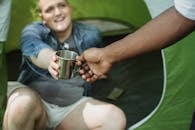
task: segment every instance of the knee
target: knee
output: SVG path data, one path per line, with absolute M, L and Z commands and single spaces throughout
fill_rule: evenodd
M 15 94 L 11 95 L 8 101 L 7 108 L 8 109 L 7 114 L 9 114 L 9 119 L 10 117 L 14 117 L 16 118 L 22 114 L 23 115 L 25 113 L 30 113 L 30 110 L 31 112 L 34 105 L 35 107 L 35 105 L 32 100 L 29 96 L 26 96 L 14 95 L 18 93 L 13 93 Z
M 124 130 L 126 127 L 126 117 L 123 111 L 118 107 L 114 105 L 100 102 L 92 101 L 94 102 L 88 103 L 87 102 L 83 112 L 84 118 L 85 121 L 89 129 L 93 129 L 97 128 L 101 129 Z
M 106 110 L 104 119 L 106 119 L 105 123 L 106 122 L 110 122 L 111 125 L 116 125 L 114 126 L 120 129 L 125 129 L 126 125 L 126 117 L 123 111 L 118 107 L 114 105 L 110 104 L 106 106 L 108 107 L 107 108 Z
M 15 121 L 19 121 L 24 120 L 30 115 L 31 115 L 36 112 L 37 108 L 37 102 L 35 96 L 31 94 L 18 92 L 17 91 L 13 93 L 9 98 L 7 104 L 6 113 L 9 118 L 9 120 Z

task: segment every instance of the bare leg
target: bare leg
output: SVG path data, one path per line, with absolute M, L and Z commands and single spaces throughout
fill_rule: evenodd
M 42 103 L 37 93 L 30 89 L 26 87 L 24 88 L 19 88 L 14 91 L 11 95 L 8 100 L 7 107 L 4 116 L 3 126 L 3 130 L 44 130 L 45 128 L 45 118 L 46 118 L 44 110 L 42 106 Z
M 115 106 L 114 105 L 99 101 L 97 100 L 91 99 L 83 103 L 79 106 L 65 118 L 63 122 L 55 129 L 57 130 L 124 130 L 126 126 L 126 118 L 122 110 Z

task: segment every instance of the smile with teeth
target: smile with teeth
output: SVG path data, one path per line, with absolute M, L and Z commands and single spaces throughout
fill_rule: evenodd
M 64 21 L 64 18 L 60 17 L 60 18 L 55 19 L 55 22 L 60 22 Z

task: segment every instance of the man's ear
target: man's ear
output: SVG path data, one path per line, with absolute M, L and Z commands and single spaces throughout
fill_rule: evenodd
M 43 24 L 47 23 L 45 22 L 41 13 L 39 13 L 39 17 L 41 18 Z

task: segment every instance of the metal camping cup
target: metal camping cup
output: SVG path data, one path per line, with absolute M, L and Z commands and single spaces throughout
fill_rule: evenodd
M 60 66 L 59 73 L 59 78 L 62 79 L 68 79 L 73 78 L 78 71 L 78 68 L 75 63 L 76 63 L 76 56 L 78 56 L 78 54 L 76 52 L 68 50 L 58 50 L 56 53 L 56 54 L 58 57 L 58 62 Z

